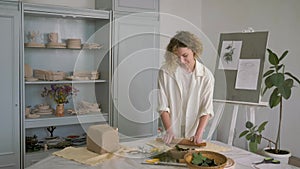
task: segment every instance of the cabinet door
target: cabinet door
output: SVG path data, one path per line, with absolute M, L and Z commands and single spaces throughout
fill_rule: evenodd
M 115 0 L 114 3 L 114 10 L 117 11 L 137 12 L 147 12 L 151 11 L 153 12 L 158 11 L 159 1 L 157 0 Z
M 0 168 L 9 169 L 16 169 L 20 168 L 20 152 L 21 148 L 20 143 L 20 112 L 19 110 L 20 106 L 19 91 L 20 93 L 19 82 L 19 49 L 20 33 L 21 13 L 19 9 L 18 3 L 4 3 L 0 2 L 0 23 L 1 27 L 0 36 L 0 46 L 1 56 L 0 69 L 1 85 L 0 89 L 1 97 L 0 108 L 1 106 L 0 115 L 1 115 L 0 122 L 1 126 L 0 133 Z
M 120 16 L 116 15 L 114 19 L 114 42 L 113 40 L 114 51 L 113 55 L 114 63 L 113 85 L 114 119 L 114 124 L 119 130 L 120 134 L 130 137 L 144 137 L 156 135 L 157 127 L 156 98 L 154 93 L 156 86 L 158 67 L 158 45 L 159 40 L 157 35 L 158 33 L 158 17 L 146 15 L 142 16 L 138 15 Z
M 98 9 L 110 9 L 114 11 L 125 12 L 158 12 L 159 10 L 159 0 L 95 0 L 95 8 Z

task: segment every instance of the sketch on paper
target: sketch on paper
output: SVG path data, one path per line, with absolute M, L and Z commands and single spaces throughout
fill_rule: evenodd
M 237 89 L 256 90 L 257 90 L 257 85 L 259 73 L 260 63 L 260 59 L 240 59 L 237 73 L 236 80 L 235 88 Z
M 237 70 L 238 66 L 238 61 L 240 57 L 240 54 L 242 45 L 242 41 L 223 41 L 222 44 L 219 63 L 219 67 L 217 68 L 222 69 L 233 70 Z

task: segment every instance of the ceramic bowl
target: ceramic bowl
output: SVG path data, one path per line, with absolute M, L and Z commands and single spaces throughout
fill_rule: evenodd
M 192 151 L 194 152 L 189 152 L 184 156 L 185 162 L 186 162 L 189 169 L 224 169 L 227 163 L 227 157 L 222 154 L 216 152 L 210 151 Z M 203 156 L 209 158 L 209 159 L 213 159 L 217 165 L 218 166 L 201 166 L 195 165 L 191 163 L 192 161 L 193 155 L 191 154 L 196 153 L 198 153 L 201 152 Z
M 47 104 L 39 104 L 38 107 L 38 109 L 43 110 L 47 110 L 51 107 Z

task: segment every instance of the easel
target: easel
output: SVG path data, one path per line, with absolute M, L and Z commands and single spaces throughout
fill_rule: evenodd
M 254 103 L 242 102 L 230 101 L 224 100 L 220 100 L 214 99 L 214 103 L 218 103 L 220 104 L 216 112 L 215 113 L 214 119 L 213 121 L 209 132 L 207 138 L 209 140 L 211 139 L 214 132 L 217 127 L 222 116 L 224 112 L 225 105 L 226 103 L 233 104 L 234 108 L 233 107 L 233 112 L 229 131 L 227 144 L 232 145 L 233 143 L 234 136 L 236 123 L 239 107 L 240 106 L 246 106 L 246 121 L 249 121 L 255 124 L 255 108 L 258 107 L 266 107 L 268 106 L 266 102 Z M 248 113 L 248 109 L 249 107 L 249 111 Z
M 231 65 L 223 59 L 221 63 L 221 56 L 217 60 L 215 72 L 214 73 L 215 79 L 214 103 L 220 104 L 215 114 L 215 116 L 208 134 L 207 139 L 211 139 L 214 132 L 224 112 L 225 103 L 233 105 L 233 111 L 229 131 L 227 144 L 232 145 L 233 143 L 238 112 L 240 106 L 245 106 L 246 110 L 246 121 L 249 121 L 255 124 L 255 107 L 267 107 L 268 104 L 260 101 L 260 87 L 262 80 L 262 73 L 264 65 L 262 63 L 264 59 L 265 48 L 267 41 L 268 32 L 255 32 L 254 29 L 249 27 L 249 28 L 241 32 L 233 33 L 225 33 L 221 34 L 218 50 L 218 54 L 224 57 L 226 52 L 228 53 L 228 48 L 233 48 L 234 43 L 228 45 L 228 42 L 232 41 L 236 41 L 237 50 L 241 52 L 236 54 L 238 55 L 229 59 L 235 58 L 235 61 Z M 243 71 L 250 69 L 251 77 L 257 78 L 249 82 L 247 78 L 242 78 L 238 76 L 239 70 L 235 63 L 239 62 L 244 61 L 237 66 L 241 66 Z M 253 54 L 252 51 L 255 51 L 260 54 Z M 248 64 L 253 65 L 248 67 L 244 65 Z M 258 39 L 258 43 L 252 43 Z M 228 66 L 223 67 L 223 63 Z

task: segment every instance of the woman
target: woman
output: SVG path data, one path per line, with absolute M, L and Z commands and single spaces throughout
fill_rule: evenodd
M 159 105 L 158 110 L 160 114 L 164 127 L 166 131 L 163 137 L 164 142 L 168 144 L 175 138 L 189 138 L 197 144 L 202 142 L 202 136 L 208 121 L 214 115 L 213 108 L 213 100 L 214 78 L 211 72 L 201 63 L 196 59 L 200 57 L 203 49 L 201 41 L 192 33 L 184 31 L 180 31 L 171 39 L 167 47 L 165 57 L 165 63 L 161 68 L 159 73 L 158 84 L 160 91 L 158 97 Z

